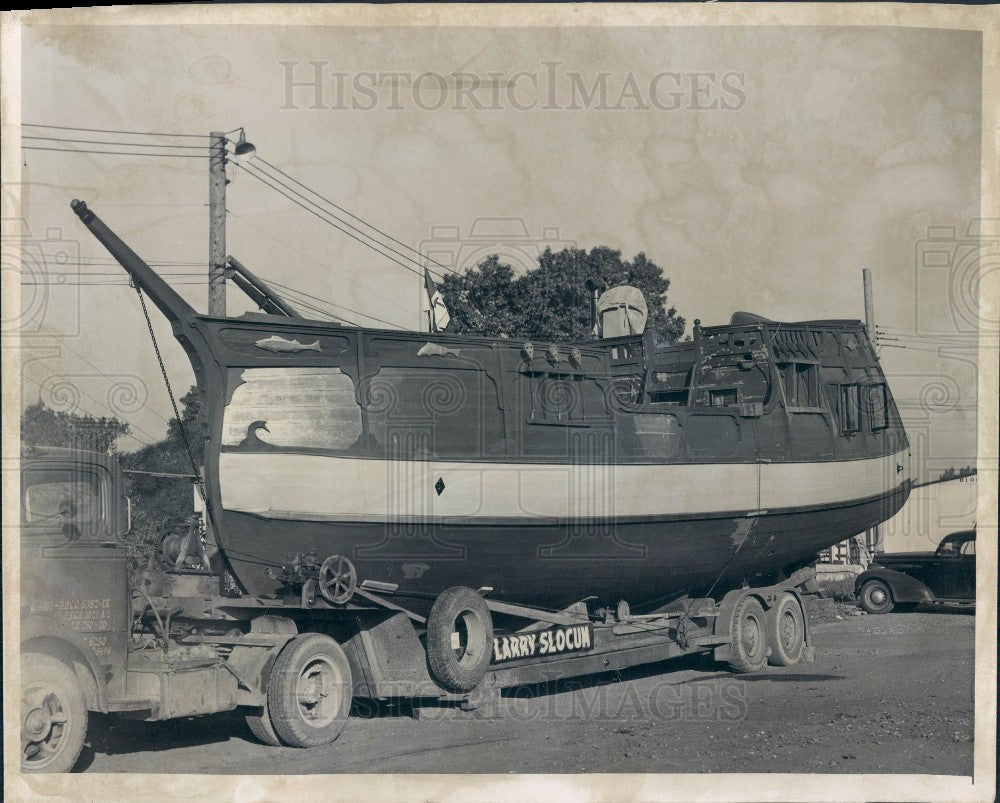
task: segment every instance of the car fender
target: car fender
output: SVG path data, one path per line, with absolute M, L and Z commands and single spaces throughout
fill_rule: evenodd
M 934 595 L 930 588 L 920 581 L 907 574 L 884 567 L 873 567 L 860 574 L 855 581 L 855 594 L 857 595 L 865 582 L 874 579 L 882 580 L 889 586 L 894 601 L 902 603 L 913 603 L 930 602 L 934 600 Z
M 44 614 L 28 614 L 21 619 L 21 653 L 32 652 L 41 652 L 63 661 L 73 669 L 81 683 L 88 709 L 103 712 L 108 711 L 107 684 L 104 669 L 91 648 L 77 633 L 55 618 Z

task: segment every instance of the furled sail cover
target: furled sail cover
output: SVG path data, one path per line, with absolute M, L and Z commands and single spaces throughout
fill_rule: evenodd
M 609 289 L 600 296 L 597 303 L 599 317 L 601 325 L 601 337 L 609 338 L 643 333 L 648 316 L 648 309 L 643 294 L 638 288 L 627 285 L 620 285 Z

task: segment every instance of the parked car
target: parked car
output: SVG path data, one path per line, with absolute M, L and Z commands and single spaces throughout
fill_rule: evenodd
M 921 603 L 942 602 L 975 603 L 975 547 L 976 529 L 952 533 L 944 537 L 935 551 L 881 554 L 877 556 L 871 566 L 856 578 L 855 592 L 861 606 L 867 613 L 878 614 L 911 608 Z

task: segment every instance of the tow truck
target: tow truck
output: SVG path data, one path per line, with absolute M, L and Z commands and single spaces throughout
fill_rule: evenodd
M 210 532 L 195 526 L 188 535 L 168 537 L 143 565 L 130 567 L 131 508 L 119 462 L 109 455 L 73 449 L 29 448 L 21 454 L 21 768 L 28 772 L 68 772 L 75 766 L 86 739 L 89 711 L 157 721 L 241 709 L 251 732 L 264 744 L 306 748 L 334 742 L 347 723 L 354 698 L 377 700 L 400 698 L 472 709 L 498 699 L 501 689 L 614 670 L 704 651 L 741 673 L 812 660 L 813 652 L 803 598 L 814 574 L 806 568 L 774 586 L 734 588 L 719 599 L 681 598 L 652 613 L 633 616 L 625 600 L 612 609 L 594 609 L 587 599 L 557 612 L 490 599 L 488 588 L 452 587 L 440 594 L 427 618 L 393 601 L 391 585 L 358 577 L 348 557 L 295 554 L 271 570 L 286 578 L 285 593 L 263 598 L 235 592 L 215 553 Z

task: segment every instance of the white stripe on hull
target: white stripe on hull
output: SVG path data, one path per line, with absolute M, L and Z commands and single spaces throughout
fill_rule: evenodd
M 225 509 L 267 516 L 377 521 L 399 517 L 538 519 L 683 515 L 768 510 L 840 503 L 869 498 L 895 490 L 910 476 L 907 452 L 881 458 L 839 462 L 742 464 L 600 465 L 469 463 L 441 461 L 396 461 L 300 454 L 222 452 L 219 467 L 222 505 Z M 439 478 L 445 486 L 439 495 L 434 488 Z

